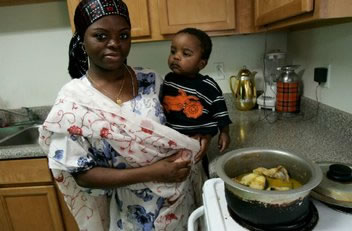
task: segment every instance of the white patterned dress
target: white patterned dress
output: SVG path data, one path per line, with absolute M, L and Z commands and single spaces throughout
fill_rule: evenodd
M 198 188 L 188 187 L 187 194 L 182 196 L 184 206 L 178 206 L 176 201 L 171 203 L 168 199 L 156 194 L 144 184 L 131 185 L 114 189 L 104 190 L 84 188 L 77 185 L 73 179 L 72 174 L 83 172 L 97 166 L 121 169 L 130 168 L 128 161 L 116 151 L 112 147 L 105 139 L 87 138 L 82 136 L 54 133 L 51 138 L 48 156 L 50 167 L 61 191 L 64 195 L 65 199 L 81 230 L 92 230 L 96 231 L 103 230 L 115 231 L 122 230 L 132 231 L 165 230 L 169 231 L 176 230 L 186 230 L 188 216 L 197 205 L 195 196 L 203 182 L 193 182 Z M 161 80 L 155 72 L 140 68 L 134 69 L 138 82 L 138 96 L 120 106 L 122 111 L 130 111 L 158 122 L 164 125 L 165 119 L 158 97 Z M 172 207 L 176 208 L 172 213 L 164 212 Z M 82 77 L 80 81 L 88 81 L 86 77 Z M 194 172 L 197 176 L 199 168 L 195 168 Z M 202 173 L 198 174 L 201 176 L 197 179 L 202 179 Z M 158 216 L 163 213 L 167 215 Z

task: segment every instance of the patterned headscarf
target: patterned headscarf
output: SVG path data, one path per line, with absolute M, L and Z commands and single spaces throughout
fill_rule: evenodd
M 122 0 L 82 0 L 78 5 L 75 11 L 74 20 L 76 31 L 70 42 L 69 49 L 69 65 L 68 69 L 70 74 L 72 78 L 79 78 L 85 74 L 88 69 L 88 58 L 83 47 L 83 42 L 84 34 L 87 28 L 93 23 L 99 19 L 105 16 L 114 15 L 118 15 L 123 17 L 129 25 L 131 25 L 127 6 Z

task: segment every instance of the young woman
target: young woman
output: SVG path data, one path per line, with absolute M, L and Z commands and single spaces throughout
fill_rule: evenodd
M 73 79 L 60 90 L 56 101 L 46 120 L 40 129 L 40 143 L 48 155 L 49 165 L 64 197 L 81 230 L 186 230 L 188 216 L 197 205 L 203 178 L 203 174 L 197 165 L 193 165 L 193 158 L 198 152 L 203 152 L 205 147 L 200 147 L 199 142 L 163 125 L 165 119 L 158 97 L 161 81 L 155 72 L 141 68 L 132 68 L 125 63 L 131 47 L 131 26 L 127 6 L 120 0 L 82 0 L 75 11 L 75 22 L 76 32 L 71 41 L 69 53 L 69 72 Z

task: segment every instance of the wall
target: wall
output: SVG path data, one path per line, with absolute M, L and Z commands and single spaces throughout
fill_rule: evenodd
M 0 90 L 0 108 L 18 108 L 24 106 L 35 106 L 52 105 L 61 86 L 70 80 L 67 70 L 68 56 L 68 45 L 71 33 L 67 11 L 66 3 L 62 1 L 49 3 L 4 7 L 0 7 Z M 266 35 L 262 34 L 219 37 L 213 37 L 213 52 L 207 66 L 202 73 L 217 77 L 214 66 L 214 62 L 224 62 L 225 79 L 217 80 L 225 94 L 230 92 L 228 81 L 229 77 L 238 71 L 244 64 L 251 70 L 261 71 L 262 65 L 261 58 L 264 52 L 265 42 L 267 40 L 267 49 L 277 48 L 286 51 L 286 33 L 271 33 Z M 169 41 L 161 41 L 163 42 L 133 43 L 128 61 L 130 65 L 137 66 L 149 67 L 163 74 L 168 72 L 166 60 L 169 52 Z M 257 75 L 259 89 L 263 81 L 260 81 L 262 74 Z
M 294 63 L 302 65 L 300 69 L 304 71 L 303 77 L 304 91 L 304 96 L 316 100 L 316 88 L 317 84 L 314 80 L 314 68 L 317 67 L 331 65 L 330 84 L 329 88 L 318 88 L 318 100 L 325 104 L 352 114 L 352 93 L 351 89 L 352 85 L 352 23 L 346 23 L 337 25 L 322 27 L 314 29 L 292 32 L 288 33 L 288 51 L 292 58 Z

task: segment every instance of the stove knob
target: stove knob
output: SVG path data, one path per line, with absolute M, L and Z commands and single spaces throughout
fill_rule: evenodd
M 345 182 L 352 181 L 352 172 L 351 168 L 345 165 L 341 164 L 333 164 L 329 166 L 329 169 L 327 173 L 327 177 L 331 180 L 341 182 Z

